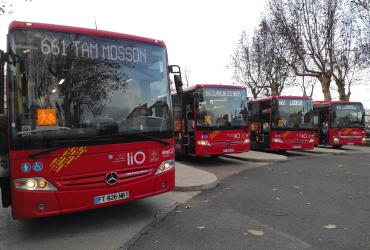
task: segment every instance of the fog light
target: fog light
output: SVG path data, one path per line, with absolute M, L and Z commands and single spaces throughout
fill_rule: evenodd
M 335 137 L 333 138 L 334 144 L 339 144 L 339 138 L 338 137 Z
M 40 210 L 44 210 L 46 207 L 47 206 L 43 203 L 40 203 L 38 206 L 39 211 Z
M 250 139 L 248 138 L 247 138 L 242 142 L 245 144 L 249 144 L 250 143 Z
M 167 183 L 166 182 L 162 182 L 162 188 L 166 188 L 167 187 Z
M 364 136 L 362 139 L 362 144 L 366 144 L 366 138 Z

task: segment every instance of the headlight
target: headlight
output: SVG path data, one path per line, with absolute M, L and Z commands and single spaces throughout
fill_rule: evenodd
M 31 178 L 25 178 L 15 179 L 14 181 L 14 185 L 17 190 L 36 191 L 56 191 L 57 189 L 50 183 L 45 179 L 41 177 L 35 177 Z
M 175 168 L 175 161 L 173 160 L 169 160 L 167 161 L 163 161 L 158 168 L 155 174 L 156 175 L 158 175 L 162 173 Z
M 339 138 L 338 137 L 334 137 L 333 140 L 335 144 L 338 144 L 339 142 Z
M 197 143 L 198 145 L 205 146 L 211 146 L 210 142 L 207 140 L 198 140 Z
M 244 139 L 243 144 L 249 144 L 250 143 L 250 139 L 249 138 L 245 138 L 247 139 Z
M 366 144 L 366 138 L 364 136 L 362 139 L 362 144 Z
M 272 142 L 279 143 L 283 143 L 283 140 L 279 138 L 274 138 L 273 137 Z
M 309 143 L 314 143 L 315 142 L 314 138 L 311 138 L 309 141 Z

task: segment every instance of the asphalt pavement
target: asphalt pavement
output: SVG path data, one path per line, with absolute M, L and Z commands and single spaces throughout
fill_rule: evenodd
M 134 242 L 122 246 L 122 248 L 137 249 L 370 249 L 370 236 L 369 232 L 370 224 L 370 154 L 365 154 L 349 155 L 337 155 L 307 158 L 303 157 L 286 162 L 252 168 L 223 180 L 217 188 L 202 193 L 171 211 L 168 216 L 155 223 Z

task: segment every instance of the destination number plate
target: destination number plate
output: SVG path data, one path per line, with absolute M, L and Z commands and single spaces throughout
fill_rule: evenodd
M 223 152 L 228 153 L 234 152 L 234 149 L 223 149 Z
M 128 191 L 125 191 L 121 192 L 109 194 L 99 196 L 95 196 L 94 199 L 94 205 L 106 203 L 115 201 L 119 200 L 128 199 L 129 197 L 129 193 Z
M 299 145 L 295 145 L 291 147 L 294 149 L 298 149 L 302 147 Z

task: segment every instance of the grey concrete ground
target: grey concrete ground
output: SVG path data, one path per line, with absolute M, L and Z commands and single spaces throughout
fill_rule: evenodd
M 217 188 L 202 193 L 174 210 L 163 220 L 155 224 L 133 244 L 122 247 L 132 249 L 370 249 L 370 236 L 369 232 L 370 224 L 370 154 L 358 154 L 341 156 L 337 155 L 308 158 L 304 157 L 298 157 L 291 161 L 253 168 L 225 179 Z
M 116 249 L 136 235 L 147 226 L 155 220 L 159 219 L 164 216 L 176 206 L 188 200 L 200 192 L 172 192 L 157 196 L 121 205 L 83 212 L 53 217 L 23 221 L 15 221 L 11 219 L 10 209 L 0 208 L 0 250 L 17 249 Z

